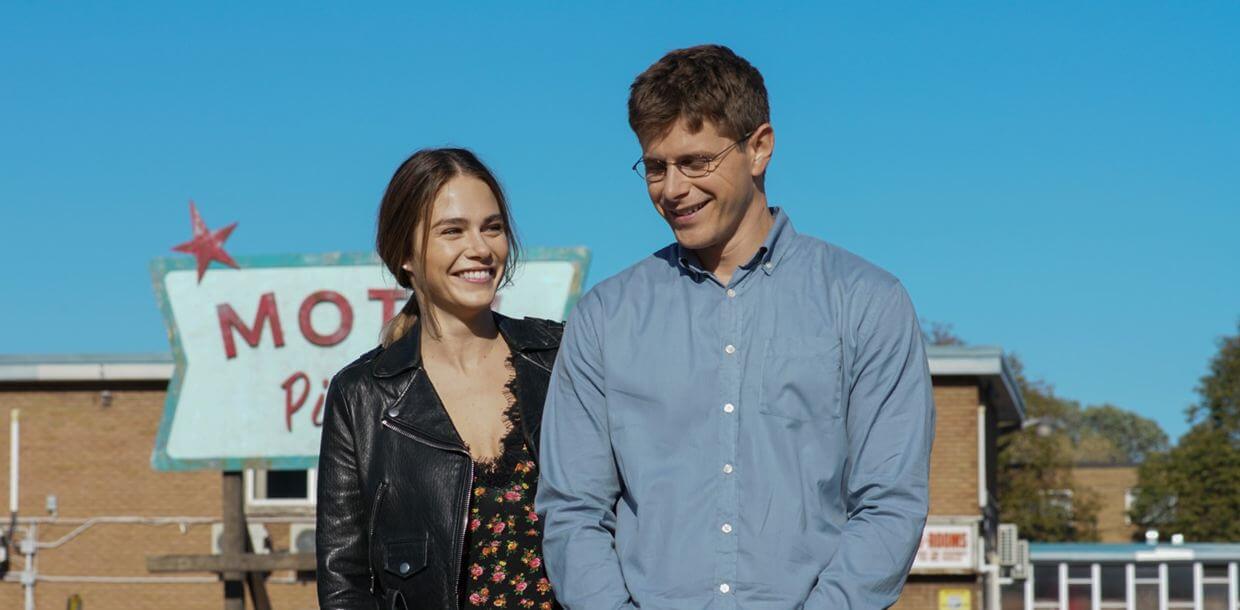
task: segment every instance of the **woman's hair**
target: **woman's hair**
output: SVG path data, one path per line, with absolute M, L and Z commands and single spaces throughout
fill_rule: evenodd
M 387 347 L 408 332 L 419 316 L 418 293 L 423 291 L 424 262 L 434 201 L 442 188 L 455 177 L 467 176 L 479 179 L 489 187 L 498 204 L 509 248 L 507 260 L 499 283 L 501 287 L 510 282 L 519 256 L 519 244 L 503 190 L 492 172 L 469 150 L 458 148 L 432 148 L 417 151 L 401 164 L 392 177 L 380 204 L 377 225 L 376 249 L 379 256 L 400 286 L 411 289 L 413 293 L 402 309 L 384 325 L 381 335 L 382 345 Z M 438 333 L 438 323 L 432 312 L 424 316 L 433 333 Z M 420 232 L 421 251 L 415 252 L 415 231 Z M 401 265 L 411 261 L 416 273 L 407 272 Z

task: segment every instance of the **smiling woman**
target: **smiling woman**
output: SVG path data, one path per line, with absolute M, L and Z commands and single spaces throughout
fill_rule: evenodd
M 470 226 L 469 212 L 484 216 L 474 229 L 485 223 L 485 239 L 492 248 L 493 260 L 476 267 L 494 272 L 489 283 L 492 293 L 510 280 L 518 258 L 520 249 L 505 196 L 498 181 L 473 153 L 464 149 L 447 148 L 421 150 L 410 157 L 396 170 L 380 205 L 376 248 L 381 258 L 401 286 L 415 291 L 403 310 L 384 328 L 383 343 L 388 346 L 407 331 L 421 312 L 433 333 L 439 333 L 438 316 L 434 308 L 425 310 L 429 276 L 426 268 L 428 256 L 439 258 L 453 255 L 456 249 L 476 246 L 470 239 L 464 239 Z M 445 292 L 434 292 L 435 298 L 447 296 Z M 443 283 L 437 283 L 436 288 L 444 288 Z M 471 270 L 461 267 L 456 272 Z
M 376 247 L 388 270 L 414 294 L 383 331 L 382 345 L 343 369 L 331 382 L 326 401 L 319 464 L 317 535 L 319 601 L 322 609 L 373 607 L 376 600 L 384 610 L 502 606 L 548 610 L 556 606 L 541 560 L 541 526 L 533 504 L 537 481 L 537 444 L 542 408 L 562 329 L 560 324 L 543 320 L 506 318 L 490 310 L 498 289 L 510 280 L 518 249 L 506 200 L 496 178 L 471 152 L 461 149 L 431 149 L 417 152 L 396 170 L 380 206 Z

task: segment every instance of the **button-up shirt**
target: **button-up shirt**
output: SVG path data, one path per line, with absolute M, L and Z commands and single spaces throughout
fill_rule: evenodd
M 537 510 L 544 518 L 544 557 L 558 599 L 570 610 L 804 609 L 827 610 L 884 608 L 896 601 L 915 554 L 928 509 L 928 467 L 935 420 L 930 380 L 919 324 L 906 292 L 894 276 L 835 246 L 796 232 L 785 213 L 773 208 L 774 224 L 759 251 L 723 285 L 676 243 L 598 285 L 582 298 L 570 317 L 549 388 L 543 423 Z

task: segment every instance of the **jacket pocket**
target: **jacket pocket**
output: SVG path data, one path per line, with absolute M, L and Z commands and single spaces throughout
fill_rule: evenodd
M 842 416 L 841 402 L 842 386 L 840 338 L 832 336 L 773 338 L 768 340 L 764 353 L 760 391 L 760 409 L 762 413 L 796 421 L 812 421 L 833 420 Z
M 428 548 L 429 544 L 427 536 L 422 535 L 384 543 L 382 569 L 387 573 L 401 579 L 406 579 L 416 574 L 426 568 L 428 561 Z

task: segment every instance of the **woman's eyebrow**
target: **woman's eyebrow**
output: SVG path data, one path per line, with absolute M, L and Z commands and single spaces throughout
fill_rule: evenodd
M 463 217 L 448 217 L 436 221 L 431 228 L 435 228 L 446 225 L 464 226 L 468 226 L 469 220 Z M 481 224 L 486 224 L 503 220 L 503 216 L 499 213 L 495 213 L 484 218 Z
M 439 220 L 432 225 L 432 228 L 436 228 L 445 225 L 467 225 L 468 221 L 462 217 L 447 217 Z

